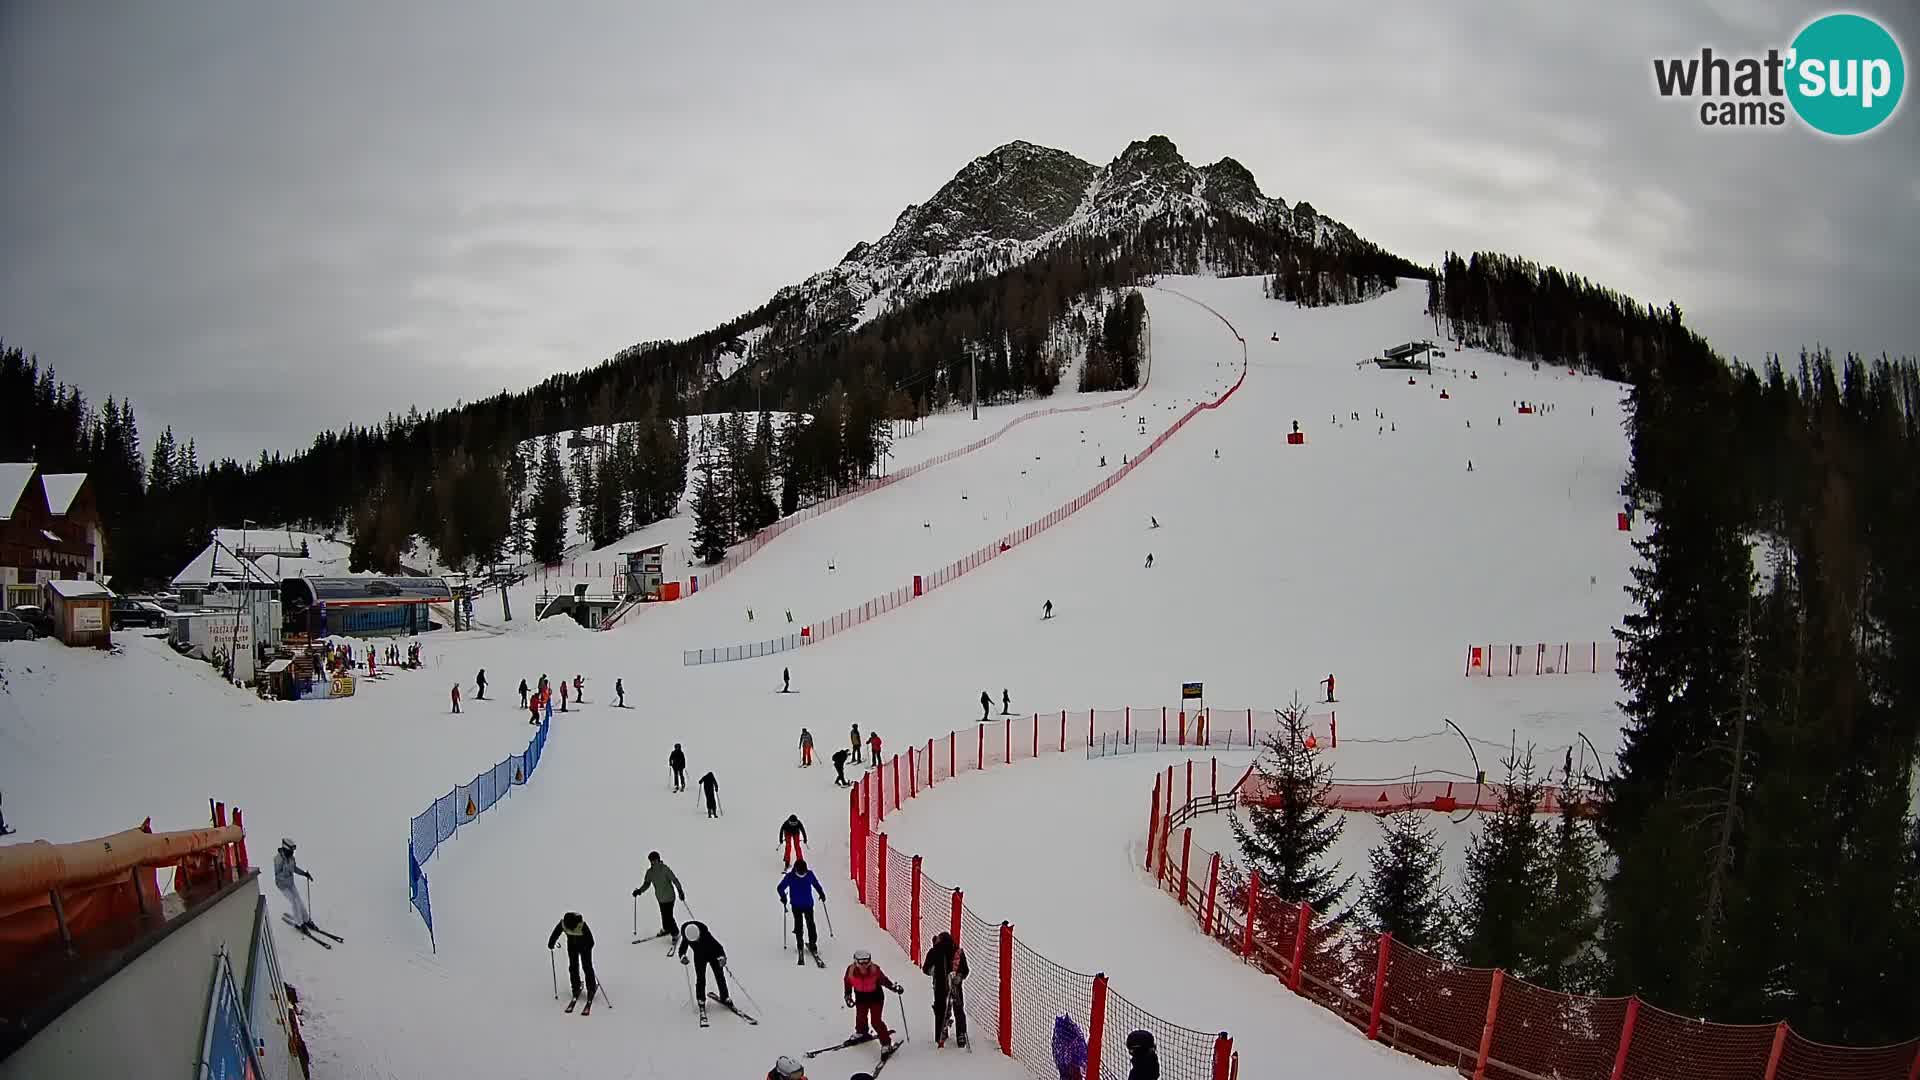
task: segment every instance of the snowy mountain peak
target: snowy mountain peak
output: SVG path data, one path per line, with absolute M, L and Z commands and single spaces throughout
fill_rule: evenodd
M 1065 224 L 1078 206 L 1095 168 L 1068 153 L 1014 140 L 969 163 L 924 204 L 907 206 L 887 235 L 872 244 L 859 246 L 849 253 L 847 262 L 900 263 L 919 257 L 937 257 L 984 242 L 1033 240 Z

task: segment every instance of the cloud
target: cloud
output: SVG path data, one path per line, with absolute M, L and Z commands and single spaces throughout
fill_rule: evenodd
M 692 335 L 752 307 L 883 231 L 975 155 L 1018 137 L 1105 162 L 1133 139 L 1163 131 L 1196 163 L 1233 155 L 1272 193 L 1313 205 L 1418 262 L 1451 250 L 1499 249 L 1554 263 L 1656 302 L 1676 300 L 1721 349 L 1750 357 L 1815 341 L 1878 352 L 1920 349 L 1912 251 L 1920 249 L 1920 115 L 1907 107 L 1888 130 L 1851 144 L 1798 131 L 1708 132 L 1687 104 L 1659 99 L 1650 86 L 1653 57 L 1779 43 L 1822 8 L 1794 0 L 1694 5 L 1624 0 L 1600 19 L 1579 6 L 1367 0 L 1298 9 L 1255 3 L 879 4 L 829 0 L 810 5 L 669 6 L 574 2 L 538 12 L 494 2 L 236 9 L 191 4 L 105 13 L 80 5 L 37 5 L 10 12 L 0 42 L 0 139 L 11 151 L 0 197 L 0 336 L 37 352 L 94 397 L 131 395 L 149 437 L 167 423 L 198 438 L 204 455 L 303 447 L 318 429 L 473 398 L 591 364 L 636 341 Z M 1905 8 L 1880 13 L 1917 57 L 1920 17 Z

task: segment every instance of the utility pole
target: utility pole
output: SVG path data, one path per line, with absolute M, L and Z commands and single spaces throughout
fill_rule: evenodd
M 970 368 L 970 390 L 972 401 L 972 419 L 978 421 L 977 355 L 976 350 L 969 348 Z

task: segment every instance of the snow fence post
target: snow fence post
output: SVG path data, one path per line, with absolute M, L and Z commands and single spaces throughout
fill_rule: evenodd
M 1013 927 L 1009 922 L 1001 922 L 999 930 L 999 1003 L 998 1025 L 1000 1048 L 1005 1056 L 1012 1057 L 1013 999 L 1013 965 L 1012 961 Z
M 908 755 L 909 791 L 909 798 L 917 798 L 918 779 L 917 768 L 916 748 L 910 746 Z M 896 757 L 896 770 L 899 762 Z
M 1219 794 L 1218 783 L 1218 764 L 1217 757 L 1211 758 L 1211 771 L 1210 794 L 1211 798 L 1217 800 Z
M 984 770 L 984 734 L 985 724 L 976 726 L 977 742 L 976 755 L 976 770 Z
M 1383 1013 L 1384 997 L 1387 979 L 1392 939 L 1391 932 L 1380 934 L 1379 940 L 1374 993 L 1367 1032 L 1367 1040 L 1377 1042 Z
M 915 966 L 921 963 L 922 876 L 922 856 L 915 854 L 911 861 L 911 892 L 909 937 L 910 935 L 910 956 Z
M 1095 714 L 1093 709 L 1089 707 L 1088 714 L 1087 739 L 1086 745 L 1089 752 L 1093 748 L 1095 737 Z
M 864 861 L 860 834 L 859 793 L 859 784 L 849 791 L 849 866 L 850 878 L 855 882 L 857 893 L 863 905 L 865 888 L 861 869 Z
M 1779 1022 L 1776 1026 L 1768 1060 L 1762 1080 L 1776 1080 L 1788 1032 L 1788 1025 L 1784 1020 Z
M 1482 1034 L 1478 1050 L 1473 1080 L 1484 1080 L 1492 1041 L 1505 974 L 1504 969 L 1496 969 L 1493 974 L 1487 1010 Z
M 1162 705 L 1161 710 L 1160 745 L 1164 746 L 1166 742 L 1167 726 L 1166 707 Z
M 1187 715 L 1183 707 L 1178 711 L 1177 722 L 1177 745 L 1182 746 L 1187 745 Z
M 1178 901 L 1183 910 L 1187 904 L 1189 881 L 1189 871 L 1192 842 L 1192 828 L 1188 826 L 1183 829 L 1183 838 L 1179 885 Z
M 1247 725 L 1248 747 L 1252 748 L 1254 744 L 1252 710 L 1249 706 L 1247 710 Z
M 1331 748 L 1337 749 L 1338 743 L 1337 709 L 1330 712 L 1330 736 Z
M 1220 1032 L 1214 1043 L 1211 1076 L 1212 1080 L 1228 1080 L 1232 1056 L 1232 1040 L 1227 1032 Z
M 1193 761 L 1190 757 L 1186 763 L 1186 797 L 1184 805 L 1190 807 L 1193 800 Z
M 1148 872 L 1152 871 L 1154 863 L 1153 857 L 1154 843 L 1158 833 L 1159 808 L 1161 791 L 1159 778 L 1157 774 L 1150 807 L 1149 828 L 1147 835 L 1147 847 L 1145 868 Z
M 949 775 L 950 779 L 957 775 L 955 751 L 956 739 L 957 732 L 950 731 L 949 736 Z
M 1033 757 L 1037 760 L 1039 752 L 1038 714 L 1034 713 L 1032 720 L 1032 745 Z
M 1124 732 L 1123 742 L 1132 743 L 1131 724 L 1131 711 L 1130 707 L 1125 707 Z M 1090 715 L 1090 732 L 1092 723 Z
M 876 914 L 880 925 L 883 930 L 887 929 L 888 913 L 888 868 L 889 852 L 888 835 L 884 831 L 878 836 L 879 845 L 877 853 L 877 868 L 876 872 L 878 893 Z
M 949 931 L 956 943 L 962 943 L 963 903 L 963 890 L 954 887 L 951 891 L 951 906 Z
M 1221 856 L 1216 852 L 1211 855 L 1209 870 L 1206 901 L 1202 920 L 1205 932 L 1210 938 L 1215 936 L 1215 918 L 1217 910 L 1217 897 Z
M 1637 995 L 1629 998 L 1617 1052 L 1610 1076 L 1610 1080 L 1622 1080 L 1627 1062 L 1640 1004 L 1640 1000 Z M 1920 1073 L 1920 1051 L 1916 1051 L 1915 1070 Z
M 1251 957 L 1254 945 L 1254 936 L 1260 887 L 1260 876 L 1258 870 L 1253 870 L 1250 876 L 1246 919 L 1242 949 L 1243 960 Z
M 1302 983 L 1302 973 L 1306 938 L 1313 913 L 1309 903 L 1303 900 L 1298 906 L 1295 937 L 1289 981 L 1289 988 L 1299 994 Z
M 1088 1057 L 1086 1067 L 1086 1075 L 1097 1078 L 1102 1075 L 1100 1070 L 1105 1030 L 1105 1017 L 1108 992 L 1108 977 L 1103 973 L 1097 973 L 1094 977 L 1088 1029 Z
M 1061 713 L 1059 752 L 1064 753 L 1066 748 L 1065 744 L 1067 711 L 1063 709 Z
M 1003 764 L 1011 764 L 1013 761 L 1011 750 L 1011 719 L 1010 717 L 1003 721 L 1004 739 L 1004 755 Z
M 893 777 L 894 801 L 894 810 L 899 810 L 901 805 L 900 764 L 900 756 L 896 754 L 891 760 Z

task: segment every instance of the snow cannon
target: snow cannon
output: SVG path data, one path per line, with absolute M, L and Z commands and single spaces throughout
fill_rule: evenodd
M 1286 441 L 1288 445 L 1293 445 L 1297 446 L 1306 444 L 1304 434 L 1299 428 L 1299 422 L 1296 420 L 1292 422 L 1292 430 L 1287 434 Z
M 1409 376 L 1407 381 L 1408 385 L 1412 386 L 1417 384 L 1415 377 Z
M 1438 397 L 1442 400 L 1450 400 L 1450 394 L 1448 390 L 1444 388 L 1442 388 Z
M 1535 410 L 1531 404 L 1522 402 L 1518 407 L 1517 412 L 1521 415 L 1532 415 Z

